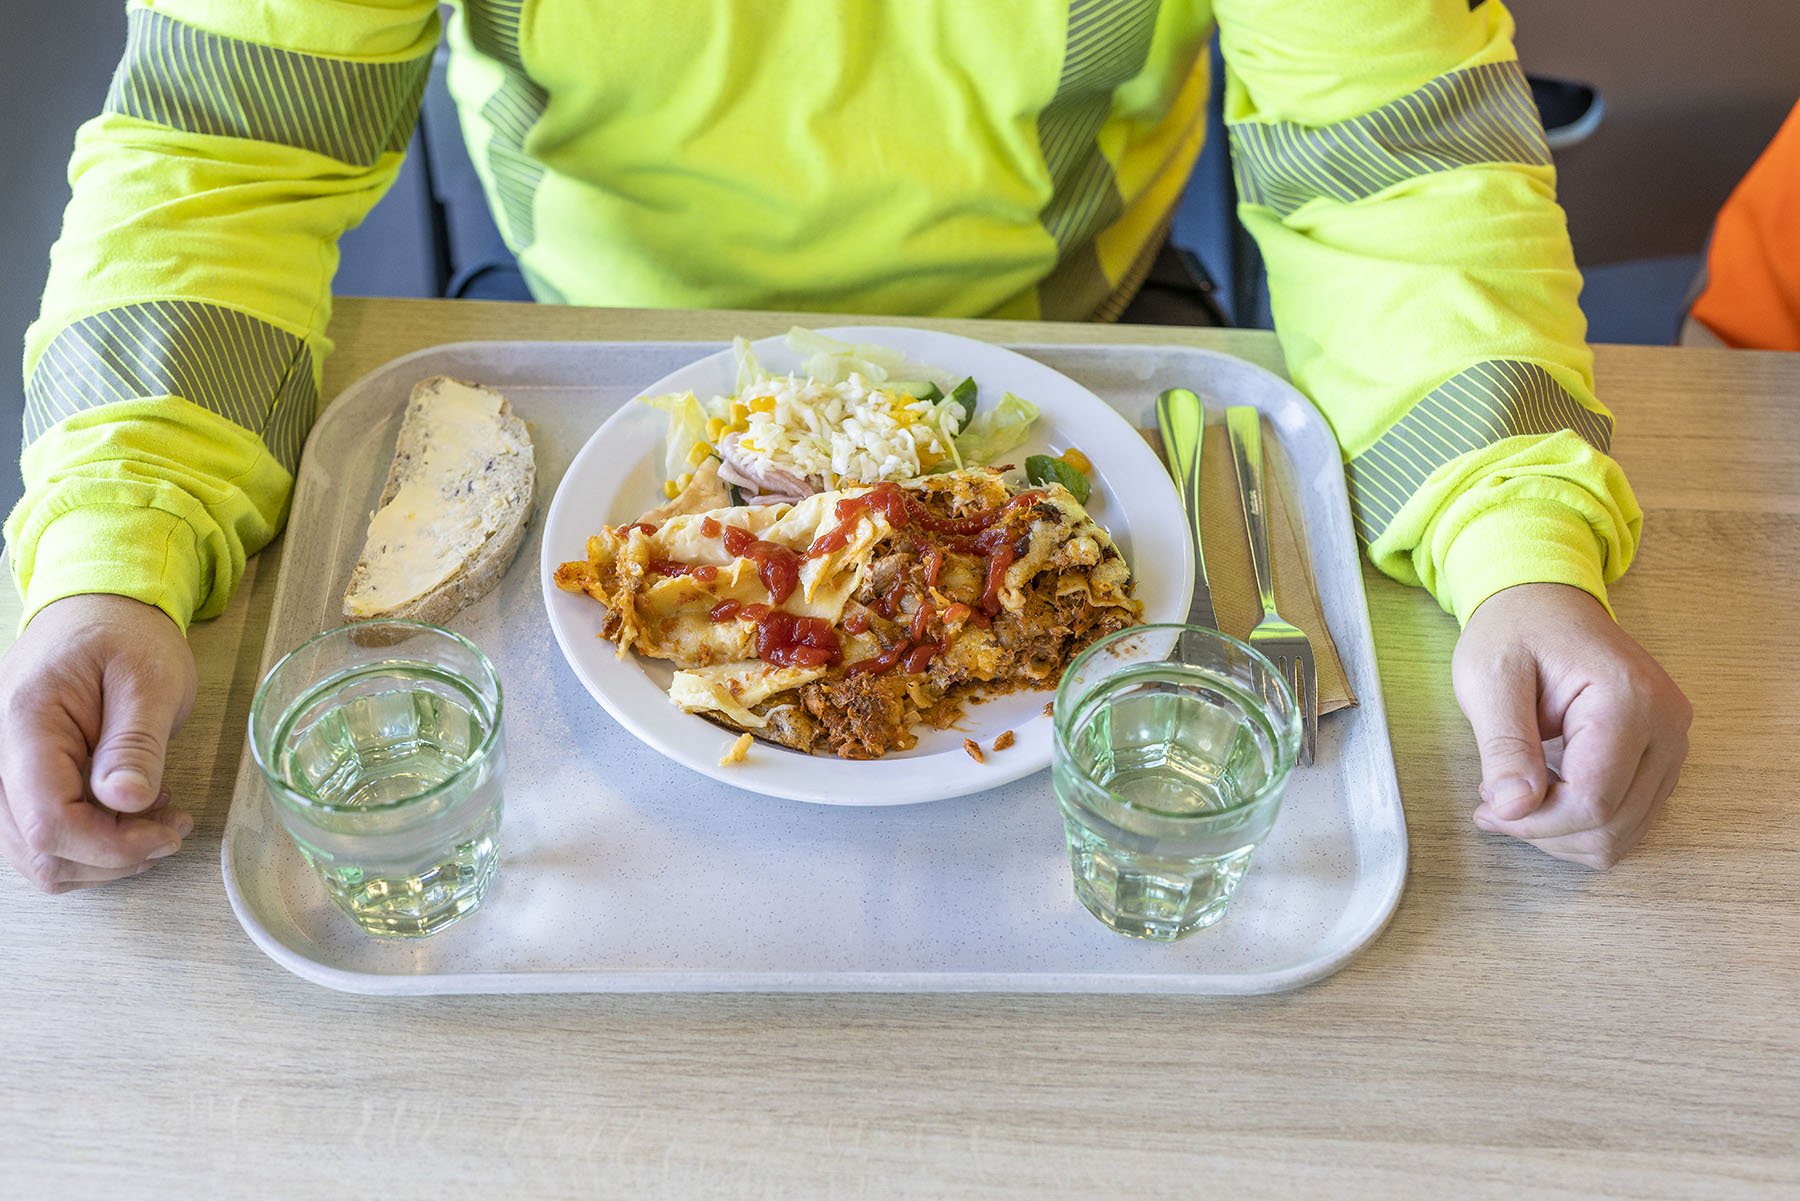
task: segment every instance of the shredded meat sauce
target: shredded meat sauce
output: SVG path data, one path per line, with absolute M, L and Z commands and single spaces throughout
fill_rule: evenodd
M 831 753 L 848 759 L 870 759 L 915 745 L 914 727 L 922 723 L 945 729 L 960 716 L 962 704 L 985 697 L 1050 686 L 1076 653 L 1104 635 L 1136 623 L 1135 611 L 1093 604 L 1085 587 L 1057 589 L 1063 573 L 1091 569 L 1043 566 L 1023 588 L 1022 604 L 1001 603 L 1007 567 L 1046 547 L 1068 539 L 1067 515 L 1038 491 L 1023 492 L 990 509 L 945 491 L 906 492 L 884 485 L 838 504 L 837 522 L 816 539 L 811 551 L 840 547 L 862 511 L 881 511 L 896 528 L 877 549 L 860 587 L 842 615 L 843 663 L 832 675 L 775 697 L 760 708 L 768 725 L 759 736 L 809 753 Z M 787 653 L 758 653 L 770 662 L 841 662 L 817 631 L 809 629 L 803 641 Z M 748 617 L 780 622 L 787 614 L 759 605 L 739 608 L 726 602 L 708 613 L 714 621 Z M 604 589 L 577 570 L 556 572 L 557 585 L 604 599 Z M 764 579 L 771 593 L 791 590 L 784 562 Z M 609 609 L 601 634 L 616 639 L 621 623 Z M 757 640 L 764 651 L 790 639 Z M 1104 559 L 1118 554 L 1105 546 Z

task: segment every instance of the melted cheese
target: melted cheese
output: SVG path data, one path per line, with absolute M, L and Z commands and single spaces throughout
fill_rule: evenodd
M 837 629 L 841 656 L 833 667 L 783 667 L 756 660 L 756 625 L 736 613 L 710 614 L 721 600 L 760 605 L 770 599 L 753 561 L 729 553 L 720 527 L 737 527 L 801 555 L 835 523 L 836 504 L 863 489 L 818 494 L 796 503 L 729 508 L 669 517 L 648 534 L 640 525 L 606 531 L 589 542 L 588 561 L 559 567 L 558 586 L 593 596 L 611 609 L 617 625 L 608 631 L 624 655 L 629 648 L 676 665 L 667 693 L 675 706 L 804 751 L 828 746 L 847 756 L 910 747 L 912 720 L 938 721 L 993 683 L 1002 691 L 1051 683 L 1067 656 L 1022 645 L 1039 634 L 1053 634 L 1060 645 L 1072 636 L 1053 606 L 1038 605 L 1024 622 L 1034 591 L 1048 583 L 1057 597 L 1083 594 L 1094 609 L 1125 609 L 1090 624 L 1094 636 L 1137 619 L 1128 569 L 1106 533 L 1064 488 L 1051 484 L 1033 504 L 1008 511 L 1004 533 L 1018 557 L 1001 576 L 998 600 L 1022 622 L 1007 629 L 944 616 L 986 589 L 987 561 L 958 548 L 946 553 L 930 597 L 942 635 L 929 672 L 903 676 L 910 711 L 860 712 L 853 700 L 827 694 L 804 703 L 797 693 L 811 682 L 841 677 L 845 665 L 876 657 L 885 648 L 871 627 L 852 634 L 841 625 L 849 601 L 876 571 L 880 592 L 893 587 L 883 549 L 894 533 L 881 508 L 860 511 L 841 548 L 801 562 L 798 585 L 780 606 L 791 614 L 825 619 Z M 994 472 L 958 472 L 917 481 L 915 491 L 949 496 L 958 511 L 993 510 L 1012 495 Z M 919 612 L 909 589 L 895 616 L 902 628 Z M 712 568 L 701 576 L 671 573 L 667 563 Z M 879 731 L 895 715 L 906 727 Z
M 364 617 L 393 610 L 431 591 L 463 567 L 502 524 L 514 501 L 483 483 L 495 457 L 522 453 L 526 450 L 500 420 L 500 397 L 447 381 L 431 400 L 423 436 L 422 459 L 392 499 L 372 516 L 366 541 L 367 569 L 345 602 L 351 616 Z
M 778 694 L 801 686 L 828 674 L 828 669 L 777 666 L 752 660 L 675 672 L 668 694 L 675 705 L 688 712 L 718 712 L 742 728 L 761 729 L 768 723 L 751 709 Z

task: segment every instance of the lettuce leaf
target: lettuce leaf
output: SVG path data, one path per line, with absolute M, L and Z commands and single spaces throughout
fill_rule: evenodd
M 706 433 L 707 413 L 692 390 L 684 393 L 675 393 L 640 398 L 640 402 L 668 413 L 670 417 L 666 448 L 665 478 L 674 479 L 691 469 L 688 457 L 695 445 L 707 442 Z
M 765 374 L 747 338 L 740 335 L 733 338 L 733 348 L 736 364 L 736 374 L 735 393 L 742 393 Z
M 872 385 L 882 385 L 920 396 L 932 383 L 944 388 L 951 378 L 937 368 L 908 361 L 903 353 L 892 348 L 870 344 L 849 344 L 801 327 L 793 327 L 785 337 L 789 348 L 802 358 L 801 373 L 826 384 L 841 383 L 855 373 Z
M 988 465 L 1025 442 L 1031 426 L 1038 418 L 1040 412 L 1036 405 L 1008 391 L 999 403 L 991 409 L 977 413 L 954 443 L 957 456 L 966 465 Z

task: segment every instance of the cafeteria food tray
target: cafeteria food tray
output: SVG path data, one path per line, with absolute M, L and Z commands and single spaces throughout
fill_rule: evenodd
M 434 938 L 399 943 L 368 938 L 334 908 L 283 832 L 249 756 L 241 764 L 221 855 L 227 894 L 242 925 L 261 950 L 298 975 L 333 988 L 375 994 L 578 991 L 923 991 L 1265 993 L 1296 987 L 1334 972 L 1381 931 L 1397 903 L 1406 872 L 1406 836 L 1338 450 L 1321 416 L 1279 378 L 1232 357 L 1185 347 L 1018 346 L 1085 385 L 1140 426 L 1150 426 L 1158 390 L 1188 386 L 1216 405 L 1257 403 L 1292 465 L 1319 594 L 1359 706 L 1322 722 L 1318 767 L 1296 770 L 1280 817 L 1223 921 L 1174 945 L 1137 943 L 1109 932 L 1075 901 L 1047 772 L 966 797 L 893 808 L 827 807 L 755 795 L 694 774 L 640 743 L 590 699 L 561 656 L 544 616 L 538 526 L 497 589 L 449 623 L 491 655 L 506 687 L 508 767 L 500 876 L 481 911 Z M 262 667 L 312 634 L 338 624 L 340 598 L 383 483 L 405 400 L 417 380 L 441 373 L 500 387 L 531 426 L 537 447 L 540 514 L 574 453 L 605 418 L 648 384 L 717 347 L 698 343 L 467 343 L 431 348 L 392 362 L 351 385 L 318 419 L 299 473 Z

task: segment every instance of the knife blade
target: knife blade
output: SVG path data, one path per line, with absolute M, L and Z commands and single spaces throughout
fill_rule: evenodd
M 1157 421 L 1169 467 L 1177 488 L 1193 542 L 1195 561 L 1194 591 L 1188 619 L 1189 624 L 1218 629 L 1204 557 L 1201 520 L 1201 468 L 1205 421 L 1205 410 L 1200 398 L 1188 389 L 1174 388 L 1163 391 L 1157 398 Z

